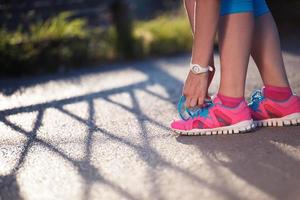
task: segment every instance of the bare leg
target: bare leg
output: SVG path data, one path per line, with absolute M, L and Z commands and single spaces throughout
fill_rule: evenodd
M 192 63 L 197 64 L 204 66 L 213 65 L 213 48 L 214 42 L 219 16 L 219 8 L 220 0 L 196 0 L 196 5 L 194 0 L 185 0 L 186 7 L 190 20 L 192 28 L 194 31 L 194 39 L 192 55 Z M 183 90 L 183 94 L 187 97 L 187 102 L 186 100 L 187 107 L 193 107 L 197 105 L 202 105 L 205 97 L 207 93 L 208 86 L 212 78 L 211 75 L 210 81 L 207 74 L 196 75 L 190 72 L 186 80 L 185 85 Z
M 289 87 L 289 83 L 287 77 L 283 60 L 282 55 L 280 43 L 279 36 L 276 25 L 272 16 L 271 13 L 268 13 L 263 15 L 256 18 L 255 21 L 255 25 L 253 41 L 251 54 L 260 72 L 264 85 L 269 85 L 281 87 Z
M 220 21 L 219 32 L 219 45 L 221 61 L 221 80 L 220 84 L 219 93 L 231 97 L 244 97 L 245 83 L 247 70 L 251 49 L 252 39 L 254 27 L 254 18 L 252 13 L 241 13 L 239 14 L 232 14 L 221 17 Z

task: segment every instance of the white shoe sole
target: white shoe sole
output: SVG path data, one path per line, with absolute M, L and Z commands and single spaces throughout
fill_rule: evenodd
M 262 120 L 256 121 L 254 121 L 255 124 L 260 127 L 270 127 L 285 126 L 296 125 L 300 124 L 300 113 L 295 113 L 288 115 L 281 118 L 274 118 Z
M 175 132 L 180 134 L 181 135 L 213 135 L 228 134 L 232 134 L 245 133 L 250 131 L 256 128 L 256 124 L 254 123 L 252 119 L 251 120 L 243 121 L 233 125 L 220 127 L 216 128 L 208 129 L 194 129 L 186 131 L 177 129 L 173 129 Z

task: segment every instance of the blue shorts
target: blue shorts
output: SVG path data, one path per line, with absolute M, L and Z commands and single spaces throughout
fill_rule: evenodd
M 221 4 L 220 15 L 222 16 L 235 13 L 251 12 L 253 13 L 255 17 L 262 15 L 268 12 L 270 12 L 268 6 L 265 1 L 266 0 L 221 0 Z

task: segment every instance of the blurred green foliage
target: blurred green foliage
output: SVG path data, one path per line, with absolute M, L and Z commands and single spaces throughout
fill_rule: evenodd
M 60 68 L 64 69 L 67 67 L 74 67 L 82 65 L 86 62 L 93 60 L 113 57 L 113 51 L 114 35 L 112 30 L 104 31 L 100 29 L 87 29 L 86 21 L 82 19 L 69 19 L 72 13 L 64 12 L 59 15 L 42 22 L 31 25 L 29 31 L 23 31 L 21 27 L 16 31 L 10 33 L 4 28 L 0 28 L 0 75 L 14 75 L 33 74 L 56 71 Z
M 87 32 L 85 28 L 86 24 L 86 21 L 82 19 L 75 19 L 68 21 L 68 18 L 72 16 L 70 12 L 64 12 L 59 15 L 44 22 L 40 22 L 36 24 L 31 25 L 30 28 L 30 40 L 35 42 L 54 39 L 60 39 L 68 37 L 70 38 L 75 37 L 81 38 L 85 38 L 87 34 Z
M 184 15 L 172 16 L 165 15 L 157 18 L 148 22 L 137 22 L 135 25 L 134 36 L 138 45 L 139 43 L 142 51 L 137 51 L 145 55 L 154 55 L 171 54 L 185 51 L 190 50 L 192 43 L 192 35 L 190 26 L 187 19 Z
M 120 37 L 118 38 L 116 27 L 111 26 L 103 28 L 88 27 L 87 21 L 83 19 L 72 18 L 72 13 L 68 12 L 63 12 L 58 15 L 49 19 L 35 23 L 26 28 L 20 26 L 18 29 L 12 32 L 8 31 L 4 27 L 0 28 L 0 76 L 5 76 L 9 75 L 16 76 L 26 74 L 35 74 L 54 71 L 82 66 L 88 66 L 94 63 L 108 62 L 112 60 L 123 59 L 127 49 L 120 45 Z M 165 55 L 189 51 L 192 45 L 192 35 L 189 23 L 182 7 L 171 14 L 165 14 L 149 21 L 138 21 L 133 23 L 132 38 L 129 42 L 132 43 L 134 58 L 141 58 L 149 56 Z M 299 0 L 282 1 L 270 0 L 269 3 L 270 7 L 279 27 L 280 32 L 295 32 L 295 28 L 300 27 L 300 17 L 299 12 L 300 4 Z
M 114 27 L 110 27 L 105 29 L 95 28 L 88 28 L 85 20 L 81 19 L 70 19 L 71 13 L 64 13 L 42 22 L 31 25 L 29 31 L 23 31 L 21 27 L 16 31 L 10 33 L 4 28 L 0 28 L 0 74 L 5 76 L 9 75 L 16 76 L 27 74 L 37 74 L 47 72 L 53 72 L 58 70 L 72 68 L 91 64 L 97 62 L 105 62 L 122 58 L 119 53 L 117 35 Z M 174 16 L 161 16 L 150 21 L 141 21 L 134 24 L 133 36 L 134 44 L 134 54 L 135 58 L 145 57 L 152 55 L 163 55 L 186 51 L 190 49 L 192 42 L 192 36 L 188 22 L 184 14 Z

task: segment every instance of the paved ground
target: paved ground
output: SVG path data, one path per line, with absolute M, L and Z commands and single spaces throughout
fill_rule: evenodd
M 133 200 L 148 199 L 290 199 L 300 199 L 300 127 L 264 128 L 248 134 L 240 135 L 189 137 L 176 136 L 168 128 L 169 123 L 176 114 L 175 104 L 181 92 L 182 83 L 185 77 L 188 55 L 175 58 L 171 58 L 116 65 L 71 73 L 67 75 L 58 75 L 26 80 L 1 81 L 0 126 L 0 199 L 51 199 L 55 200 L 64 199 L 76 200 L 101 199 L 129 199 Z M 284 53 L 292 85 L 300 95 L 300 59 L 297 54 Z M 247 95 L 254 88 L 258 88 L 261 84 L 256 70 L 252 62 L 248 78 Z M 217 91 L 218 74 L 210 91 Z

